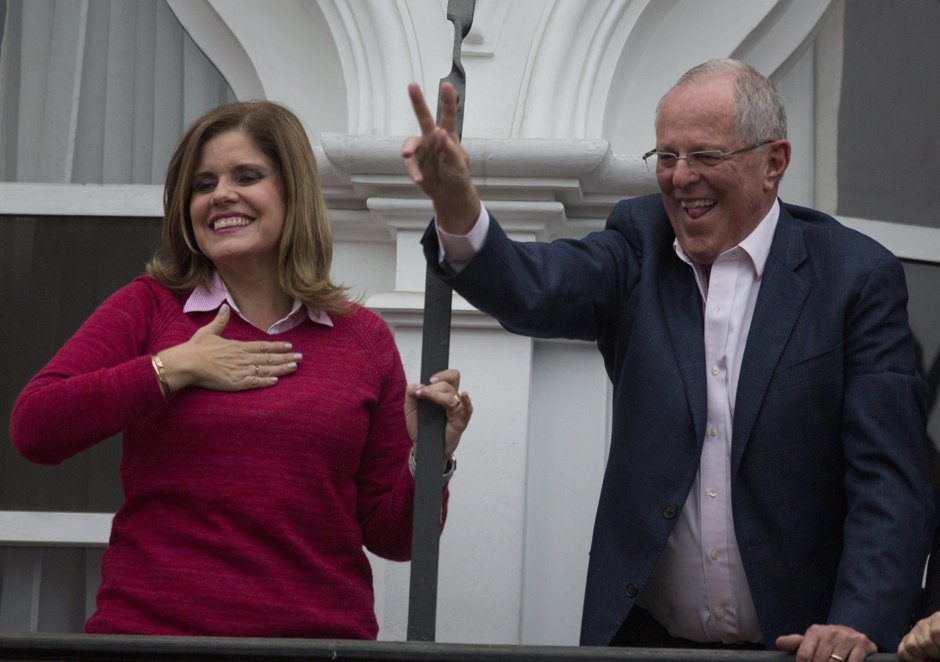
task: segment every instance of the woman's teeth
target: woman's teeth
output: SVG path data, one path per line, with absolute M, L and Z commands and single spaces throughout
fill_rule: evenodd
M 252 221 L 248 218 L 244 217 L 228 217 L 215 221 L 212 225 L 212 230 L 219 230 L 231 227 L 238 227 L 247 225 Z

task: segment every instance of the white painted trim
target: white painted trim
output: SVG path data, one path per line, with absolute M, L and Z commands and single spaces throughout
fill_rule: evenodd
M 935 263 L 940 263 L 940 229 L 875 220 L 850 217 L 837 217 L 840 222 L 874 239 L 886 247 L 899 258 Z
M 14 511 L 0 511 L 0 546 L 84 547 L 106 547 L 109 540 L 113 515 L 105 513 L 81 513 Z
M 0 183 L 0 215 L 104 216 L 129 217 L 150 217 L 163 218 L 163 187 L 158 185 L 82 184 L 28 183 Z

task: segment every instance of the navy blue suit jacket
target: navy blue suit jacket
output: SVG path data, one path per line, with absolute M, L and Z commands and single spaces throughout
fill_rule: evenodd
M 913 342 L 906 311 L 907 293 L 901 262 L 876 242 L 816 211 L 783 204 L 761 285 L 743 359 L 736 400 L 731 457 L 733 521 L 744 567 L 767 647 L 781 634 L 802 633 L 813 623 L 844 624 L 865 633 L 883 650 L 893 650 L 912 622 L 934 519 L 925 426 L 925 383 L 916 375 Z M 430 228 L 423 241 L 430 266 L 462 296 L 514 332 L 537 337 L 563 337 L 597 342 L 613 386 L 613 422 L 611 446 L 594 527 L 584 603 L 581 644 L 607 646 L 626 617 L 667 540 L 696 476 L 706 425 L 706 381 L 702 302 L 691 268 L 673 252 L 674 235 L 658 194 L 621 202 L 613 210 L 604 229 L 580 240 L 522 243 L 510 241 L 494 219 L 482 251 L 457 276 L 439 267 L 437 237 Z

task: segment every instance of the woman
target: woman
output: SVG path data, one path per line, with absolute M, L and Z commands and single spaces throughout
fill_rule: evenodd
M 172 157 L 166 179 L 162 247 L 143 275 L 105 301 L 18 396 L 11 419 L 11 437 L 19 453 L 35 462 L 55 464 L 118 432 L 124 433 L 121 473 L 125 499 L 114 519 L 109 547 L 103 559 L 97 609 L 86 625 L 87 632 L 191 635 L 376 638 L 371 572 L 363 547 L 392 560 L 408 560 L 414 483 L 408 456 L 412 445 L 404 414 L 407 387 L 392 333 L 379 317 L 348 300 L 343 289 L 330 281 L 331 235 L 312 151 L 301 123 L 289 110 L 269 102 L 233 103 L 208 112 L 191 126 Z M 473 409 L 468 394 L 458 395 L 459 375 L 451 370 L 439 373 L 429 386 L 408 386 L 410 417 L 420 397 L 447 407 L 446 469 Z

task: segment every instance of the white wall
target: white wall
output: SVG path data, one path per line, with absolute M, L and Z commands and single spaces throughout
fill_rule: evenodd
M 654 191 L 656 185 L 637 155 L 651 146 L 654 105 L 675 77 L 699 60 L 757 48 L 754 31 L 775 37 L 782 28 L 768 18 L 778 2 L 730 3 L 709 5 L 710 53 L 680 42 L 673 35 L 700 32 L 687 27 L 703 19 L 700 4 L 677 2 L 480 2 L 464 55 L 468 87 L 464 134 L 477 182 L 489 206 L 516 237 L 541 240 L 582 234 L 599 227 L 616 198 Z M 455 318 L 450 356 L 475 400 L 476 414 L 459 452 L 460 470 L 453 482 L 450 520 L 442 538 L 437 637 L 441 641 L 492 643 L 577 644 L 590 536 L 606 456 L 609 423 L 609 384 L 595 348 L 583 343 L 535 341 L 511 335 L 469 311 Z M 326 177 L 335 198 L 363 198 L 370 220 L 353 222 L 356 212 L 346 211 L 337 231 L 341 243 L 347 227 L 372 225 L 369 234 L 394 236 L 395 279 L 369 301 L 394 327 L 410 379 L 417 379 L 420 357 L 420 309 L 425 270 L 417 240 L 430 215 L 430 207 L 404 176 L 397 155 L 401 136 L 415 131 L 410 116 L 390 113 L 384 130 L 350 107 L 350 128 L 345 134 L 321 133 Z M 361 46 L 367 51 L 416 39 L 406 52 L 389 55 L 402 69 L 389 77 L 400 85 L 375 87 L 376 106 L 407 108 L 403 80 L 421 80 L 430 98 L 449 66 L 450 25 L 440 22 L 443 2 L 399 2 L 399 15 L 375 14 L 392 30 L 410 24 L 414 33 Z M 778 18 L 798 36 L 787 38 L 788 47 L 763 56 L 763 70 L 781 79 L 793 101 L 794 137 L 804 157 L 786 181 L 796 202 L 812 203 L 813 52 L 801 44 L 825 14 L 826 3 L 814 3 L 799 21 L 789 10 Z M 376 562 L 377 607 L 384 640 L 406 637 L 408 565 Z M 367 103 L 354 72 L 384 57 L 363 56 L 345 69 L 347 89 L 356 89 L 358 103 Z M 669 61 L 655 62 L 659 42 L 669 42 Z

